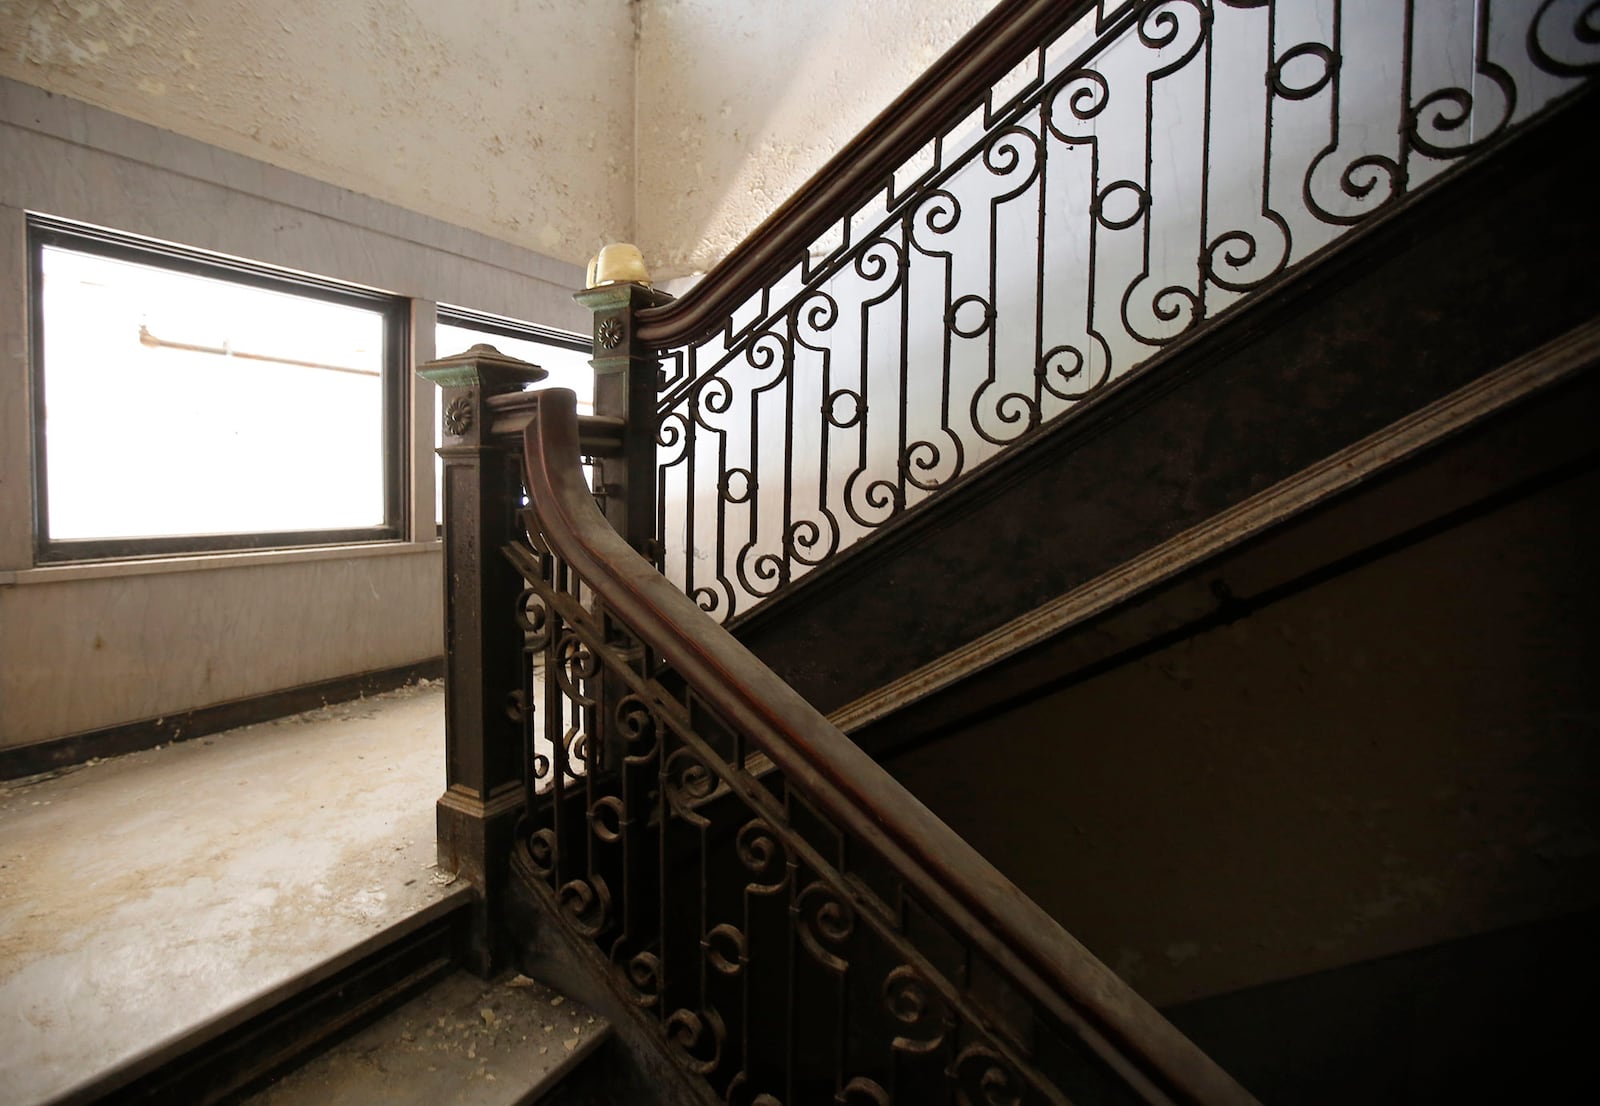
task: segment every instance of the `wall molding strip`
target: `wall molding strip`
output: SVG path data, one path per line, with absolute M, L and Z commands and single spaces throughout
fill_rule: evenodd
M 999 663 L 1143 593 L 1186 570 L 1315 507 L 1408 460 L 1514 404 L 1573 377 L 1600 361 L 1600 317 L 1595 318 L 1404 418 L 1160 544 L 1150 550 L 831 713 L 828 720 L 849 734 Z

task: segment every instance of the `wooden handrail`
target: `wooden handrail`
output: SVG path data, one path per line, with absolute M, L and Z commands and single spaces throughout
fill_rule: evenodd
M 921 899 L 946 919 L 954 931 L 1008 974 L 1019 987 L 1151 1102 L 1252 1105 L 1255 1099 L 1006 878 L 627 544 L 599 512 L 579 466 L 580 434 L 574 393 L 565 389 L 540 390 L 524 436 L 524 466 L 543 537 L 620 620 L 670 664 L 703 701 L 746 736 L 823 813 L 846 832 L 871 843 Z
M 1094 0 L 1003 0 L 724 258 L 689 293 L 667 305 L 640 311 L 635 325 L 638 338 L 661 349 L 697 339 L 715 330 L 742 302 L 780 274 L 835 223 L 883 188 L 894 172 L 971 107 L 1020 60 L 1094 7 Z
M 507 448 L 522 448 L 524 430 L 531 421 L 538 406 L 538 391 L 519 391 L 486 398 L 484 402 L 490 418 L 489 433 Z M 589 414 L 577 414 L 580 453 L 586 457 L 619 457 L 623 452 L 626 421 L 619 417 Z

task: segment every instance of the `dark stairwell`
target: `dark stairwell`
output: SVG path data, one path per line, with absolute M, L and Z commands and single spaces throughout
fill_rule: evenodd
M 441 850 L 481 891 L 473 952 L 482 971 L 514 959 L 601 1006 L 666 1100 L 735 1102 L 1555 1100 L 1592 1029 L 1595 824 L 1593 645 L 1595 289 L 1593 11 L 1517 4 L 1337 10 L 1326 24 L 1268 3 L 1051 4 L 1007 2 L 690 295 L 674 303 L 627 276 L 581 294 L 596 314 L 597 418 L 519 389 L 536 373 L 482 351 L 428 369 L 446 388 L 452 789 L 440 803 Z M 598 460 L 594 491 L 614 532 L 589 511 L 577 458 Z M 1230 176 L 1247 138 L 1270 153 Z

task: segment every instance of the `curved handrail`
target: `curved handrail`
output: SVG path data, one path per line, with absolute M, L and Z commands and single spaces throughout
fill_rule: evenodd
M 666 305 L 639 311 L 634 332 L 649 346 L 666 347 L 704 336 L 724 321 L 742 301 L 778 275 L 828 229 L 882 187 L 894 172 L 1031 51 L 1093 7 L 1093 0 L 1003 0 L 700 280 L 690 292 Z
M 529 497 L 539 518 L 543 539 L 638 638 L 665 659 L 705 702 L 735 726 L 830 818 L 847 831 L 871 841 L 912 889 L 945 917 L 953 929 L 1007 972 L 1020 988 L 1152 1102 L 1252 1104 L 1253 1097 L 1180 1033 L 1021 891 L 628 545 L 601 514 L 582 478 L 575 394 L 562 388 L 539 391 L 536 410 L 524 433 L 524 459 Z

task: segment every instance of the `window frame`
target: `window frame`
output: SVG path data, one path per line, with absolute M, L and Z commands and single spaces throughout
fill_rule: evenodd
M 593 342 L 588 336 L 556 329 L 539 324 L 527 323 L 466 308 L 442 304 L 437 304 L 435 311 L 435 325 L 450 325 L 494 335 L 546 344 L 581 352 L 593 353 Z M 448 356 L 444 351 L 436 350 L 436 356 Z
M 471 309 L 436 303 L 434 320 L 435 334 L 438 327 L 447 325 L 477 331 L 484 334 L 540 343 L 592 355 L 594 350 L 593 341 L 589 336 L 561 330 L 539 324 L 523 322 Z M 441 517 L 435 520 L 434 531 L 442 539 L 444 529 L 442 495 L 436 503 L 436 510 Z M 435 349 L 435 357 L 454 355 L 442 350 Z M 436 433 L 440 422 L 435 417 L 435 429 Z
M 411 300 L 362 286 L 29 211 L 26 216 L 27 282 L 31 400 L 30 449 L 33 465 L 33 530 L 34 564 L 43 565 L 404 541 L 410 524 L 410 360 Z M 383 458 L 383 522 L 377 526 L 312 530 L 235 532 L 137 537 L 58 539 L 50 537 L 45 413 L 46 401 L 43 254 L 47 246 L 374 311 L 381 316 L 384 347 L 380 364 Z

